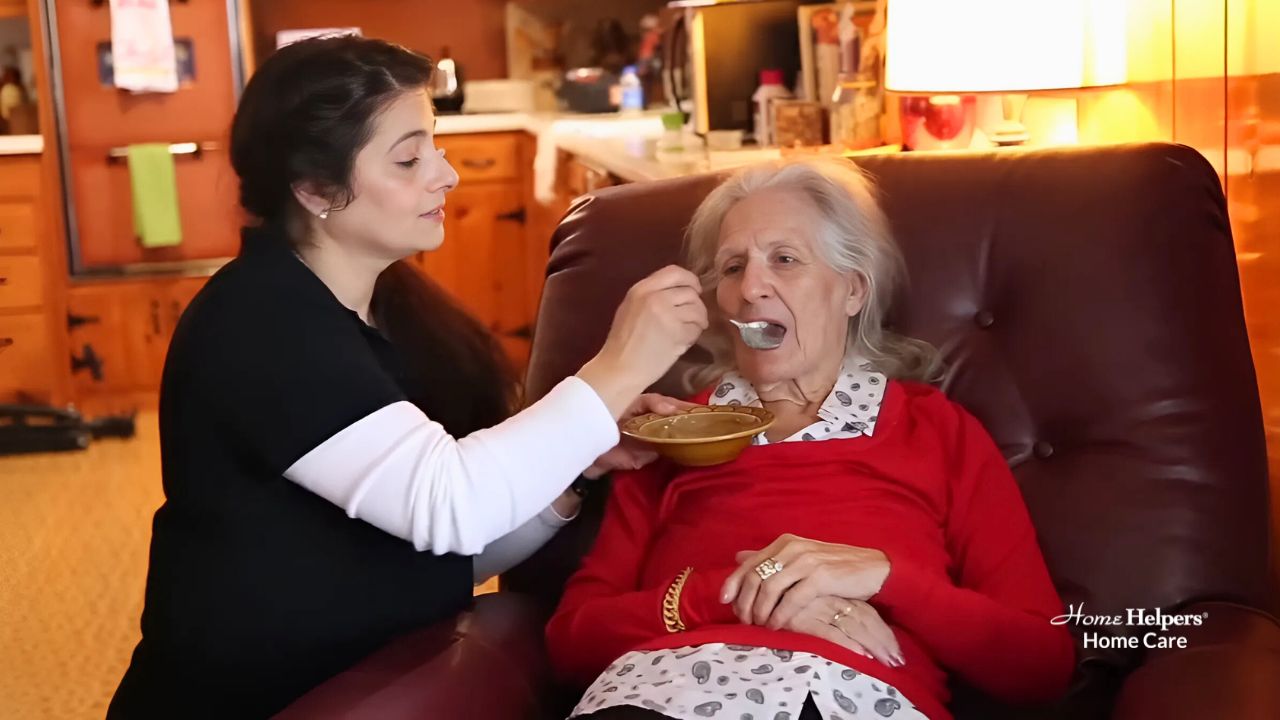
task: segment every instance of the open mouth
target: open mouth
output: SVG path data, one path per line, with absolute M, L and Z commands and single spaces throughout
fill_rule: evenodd
M 757 350 L 770 350 L 779 347 L 785 338 L 788 329 L 783 325 L 772 321 L 764 320 L 745 322 L 730 319 L 730 321 L 738 330 L 740 337 L 747 346 Z

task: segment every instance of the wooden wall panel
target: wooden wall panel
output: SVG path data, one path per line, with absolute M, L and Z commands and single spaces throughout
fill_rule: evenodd
M 364 35 L 386 39 L 432 57 L 438 57 L 441 47 L 448 46 L 470 79 L 488 79 L 504 77 L 506 73 L 504 15 L 505 0 L 467 0 L 463 3 L 437 0 L 363 0 L 357 3 L 346 0 L 259 0 L 251 4 L 256 54 L 259 62 L 275 48 L 275 33 L 283 29 L 360 26 Z
M 1224 86 L 1225 124 L 1223 130 L 1225 149 L 1225 184 L 1240 270 L 1246 316 L 1260 389 L 1269 453 L 1273 530 L 1273 558 L 1277 558 L 1277 583 L 1280 587 L 1280 493 L 1280 44 L 1280 6 L 1273 0 L 1229 0 L 1226 29 L 1226 81 Z

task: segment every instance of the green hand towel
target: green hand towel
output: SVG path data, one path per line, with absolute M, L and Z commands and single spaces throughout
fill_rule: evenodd
M 130 145 L 127 150 L 127 161 L 130 174 L 133 204 L 135 230 L 144 248 L 168 247 L 177 245 L 183 240 L 176 183 L 174 159 L 167 144 L 160 143 Z

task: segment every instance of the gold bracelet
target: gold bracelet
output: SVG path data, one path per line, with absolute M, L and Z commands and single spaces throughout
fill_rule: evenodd
M 663 602 L 663 619 L 667 632 L 672 633 L 685 631 L 686 627 L 680 616 L 680 600 L 683 587 L 693 568 L 688 566 L 671 584 L 668 589 Z

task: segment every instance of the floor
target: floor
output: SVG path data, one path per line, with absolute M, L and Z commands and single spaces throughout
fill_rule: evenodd
M 100 441 L 84 452 L 0 458 L 0 627 L 0 718 L 7 720 L 55 720 L 103 717 L 109 700 L 137 641 L 152 514 L 162 501 L 157 428 L 154 412 L 138 416 L 138 437 L 128 441 Z
M 101 719 L 137 640 L 152 515 L 161 502 L 158 431 L 154 411 L 139 415 L 137 437 L 127 441 L 99 441 L 85 452 L 0 458 L 0 720 L 62 720 Z

